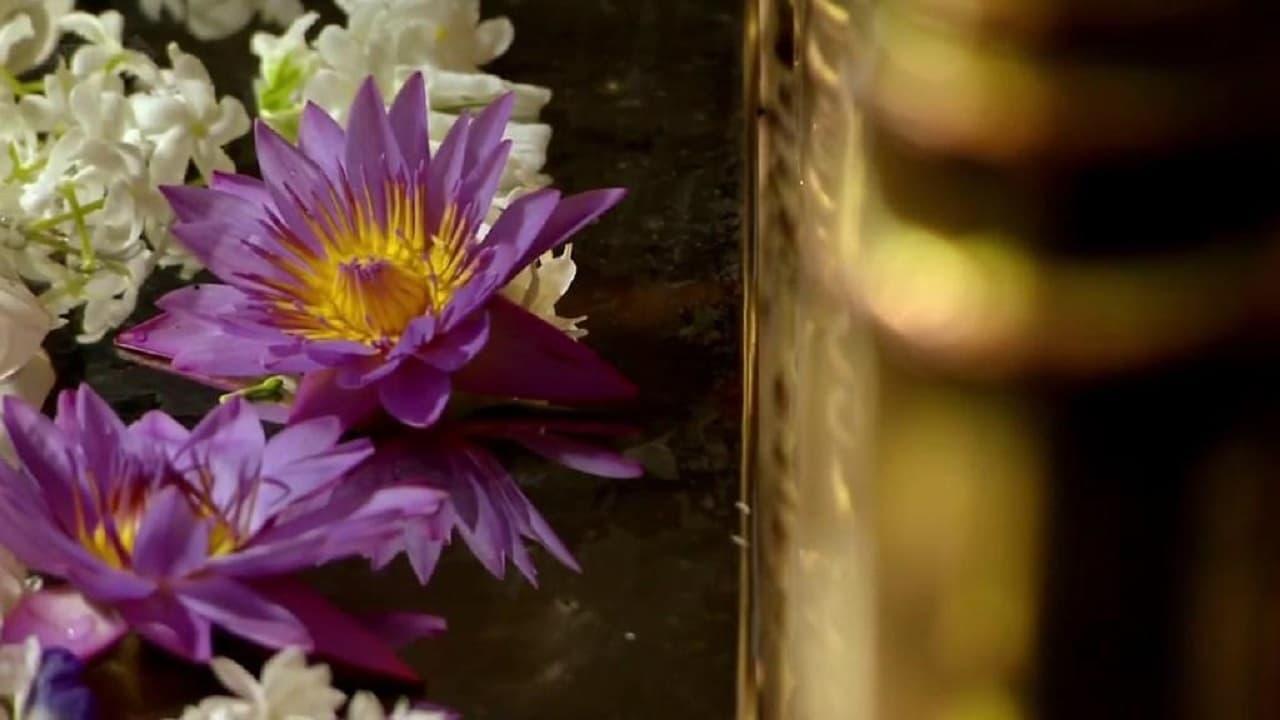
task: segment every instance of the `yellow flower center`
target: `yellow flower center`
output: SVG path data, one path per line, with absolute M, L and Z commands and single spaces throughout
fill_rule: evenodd
M 321 247 L 317 250 L 296 239 L 283 238 L 295 257 L 278 261 L 292 282 L 271 283 L 284 298 L 275 302 L 276 314 L 283 328 L 306 339 L 353 341 L 383 350 L 395 344 L 411 321 L 425 314 L 438 314 L 473 274 L 468 249 L 473 234 L 456 206 L 446 207 L 438 229 L 432 234 L 426 226 L 426 188 L 395 182 L 387 183 L 385 223 L 376 216 L 371 196 L 332 203 L 350 211 L 335 213 L 322 205 L 307 222 Z
M 77 539 L 88 551 L 111 567 L 121 569 L 131 566 L 141 520 L 148 502 L 146 491 L 122 486 L 106 496 L 91 475 L 86 483 L 92 495 L 91 501 L 98 511 L 98 520 L 90 524 L 79 495 L 73 495 Z M 207 473 L 203 473 L 198 487 L 190 487 L 184 493 L 198 516 L 213 521 L 208 530 L 207 557 L 214 558 L 232 553 L 239 548 L 242 538 L 224 512 L 215 507 L 212 500 L 212 482 Z

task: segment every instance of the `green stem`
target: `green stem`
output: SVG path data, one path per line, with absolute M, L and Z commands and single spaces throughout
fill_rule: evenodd
M 73 196 L 68 198 L 73 204 L 73 210 L 32 223 L 27 226 L 29 230 L 40 232 L 52 229 L 64 222 L 79 218 L 82 224 L 84 216 L 105 207 L 105 199 L 99 199 L 81 206 L 76 203 Z M 74 208 L 79 208 L 79 212 Z
M 86 272 L 91 272 L 95 266 L 95 255 L 91 237 L 89 233 L 85 219 L 87 212 L 80 204 L 73 188 L 68 187 L 63 189 L 63 194 L 71 207 L 70 212 L 81 247 L 81 271 Z
M 225 403 L 236 397 L 242 397 L 252 402 L 280 402 L 286 399 L 290 393 L 290 378 L 280 375 L 274 375 L 266 378 L 255 384 L 221 396 L 218 402 Z

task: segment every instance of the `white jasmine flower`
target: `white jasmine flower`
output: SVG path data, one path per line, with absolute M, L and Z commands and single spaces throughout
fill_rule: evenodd
M 303 12 L 301 0 L 141 0 L 140 6 L 144 14 L 151 20 L 158 20 L 163 13 L 175 21 L 184 24 L 191 34 L 201 40 L 215 40 L 228 37 L 247 27 L 256 15 L 275 25 L 286 25 Z
M 572 259 L 572 245 L 565 245 L 559 256 L 553 251 L 548 251 L 514 277 L 501 292 L 505 297 L 537 315 L 575 339 L 583 338 L 588 332 L 578 325 L 586 320 L 586 316 L 568 318 L 557 316 L 555 305 L 567 292 L 576 275 L 576 265 Z
M 307 665 L 303 652 L 296 648 L 289 648 L 279 652 L 264 665 L 260 681 L 241 666 L 226 658 L 215 658 L 210 665 L 221 684 L 236 695 L 209 697 L 184 711 L 180 720 L 338 720 L 338 711 L 347 696 L 331 687 L 331 672 L 326 664 Z M 345 720 L 449 720 L 443 712 L 413 708 L 402 698 L 389 716 L 375 697 L 369 692 L 357 692 L 346 709 Z
M 391 713 L 387 714 L 382 705 L 374 695 L 366 691 L 362 691 L 355 694 L 348 706 L 346 714 L 346 720 L 447 720 L 448 716 L 440 711 L 417 709 L 412 708 L 406 700 L 402 699 L 398 702 Z
M 117 11 L 108 11 L 97 15 L 83 12 L 72 12 L 60 20 L 60 28 L 78 36 L 87 43 L 72 55 L 71 69 L 76 77 L 86 77 L 109 68 L 117 72 L 127 72 L 145 82 L 153 82 L 158 71 L 154 63 L 143 53 L 123 47 L 123 17 Z
M 203 179 L 210 179 L 214 170 L 228 172 L 234 170 L 234 165 L 222 147 L 250 130 L 250 121 L 243 105 L 232 97 L 217 98 L 208 71 L 198 58 L 181 50 L 176 44 L 169 44 L 168 51 L 172 69 L 162 71 L 159 85 L 150 92 L 131 97 L 132 108 L 141 131 L 156 142 L 156 148 L 152 160 L 152 182 L 156 184 L 179 184 L 185 181 L 187 168 L 193 160 Z
M 276 718 L 303 718 L 321 720 L 336 718 L 336 711 L 344 702 L 345 695 L 331 687 L 331 672 L 326 664 L 308 666 L 303 652 L 295 647 L 280 652 L 265 663 L 260 681 L 238 664 L 226 658 L 215 658 L 211 663 L 211 668 L 221 683 L 236 696 L 232 697 L 210 697 L 183 712 L 182 720 L 266 720 Z
M 31 683 L 39 670 L 41 657 L 41 649 L 38 639 L 29 636 L 23 644 L 0 645 L 0 698 L 9 699 L 13 707 L 21 707 L 25 704 Z M 0 704 L 0 718 L 6 717 L 2 704 Z
M 155 266 L 179 264 L 187 274 L 196 270 L 196 262 L 169 238 L 170 210 L 157 185 L 186 182 L 192 167 L 204 179 L 216 170 L 234 170 L 223 146 L 248 131 L 250 123 L 242 104 L 232 98 L 219 98 L 201 61 L 173 46 L 169 48 L 170 67 L 161 69 L 152 60 L 123 46 L 123 20 L 118 12 L 95 14 L 73 12 L 61 17 L 56 26 L 84 40 L 68 60 L 60 59 L 53 71 L 36 80 L 17 80 L 0 86 L 0 210 L 0 260 L 38 288 L 40 302 L 58 319 L 83 306 L 79 340 L 93 342 L 125 319 L 135 306 L 139 288 Z
M 49 57 L 56 45 L 59 35 L 59 20 L 72 9 L 73 0 L 0 0 L 0 66 L 11 77 L 16 76 L 43 63 Z
M 260 75 L 254 85 L 258 111 L 264 120 L 289 137 L 295 137 L 302 105 L 300 101 L 304 84 L 315 72 L 320 61 L 318 54 L 307 42 L 306 34 L 318 19 L 316 13 L 306 13 L 295 20 L 281 36 L 260 32 L 255 34 L 251 41 L 251 50 L 260 60 Z

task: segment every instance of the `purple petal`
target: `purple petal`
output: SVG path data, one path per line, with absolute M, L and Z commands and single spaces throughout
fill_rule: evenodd
M 421 584 L 426 585 L 432 576 L 437 565 L 447 539 L 437 539 L 424 523 L 413 523 L 406 527 L 403 534 L 403 540 L 405 553 L 416 576 Z
M 643 465 L 612 450 L 581 441 L 554 434 L 512 433 L 509 437 L 533 452 L 561 465 L 589 474 L 605 478 L 628 479 L 640 477 L 644 472 Z
M 559 204 L 560 196 L 558 191 L 545 189 L 522 196 L 515 201 L 502 213 L 485 239 L 485 246 L 501 250 L 497 265 L 490 269 L 501 277 L 509 278 L 520 270 L 516 265 L 529 255 L 529 248 L 539 235 Z
M 294 646 L 308 650 L 312 648 L 311 636 L 301 621 L 286 608 L 257 593 L 248 585 L 227 578 L 211 577 L 197 582 L 186 583 L 178 588 L 180 601 L 190 610 L 233 634 L 270 648 L 280 648 Z
M 512 146 L 511 141 L 503 141 L 487 156 L 483 157 L 464 181 L 459 193 L 459 202 L 466 208 L 468 225 L 475 228 L 484 219 L 490 208 L 506 167 Z
M 167 313 L 162 313 L 154 317 L 117 334 L 114 343 L 117 347 L 127 351 L 142 353 L 159 358 L 170 359 L 179 351 L 189 334 L 218 330 L 212 324 L 197 318 L 184 317 L 180 318 Z
M 410 321 L 396 346 L 389 355 L 390 358 L 400 358 L 412 354 L 435 338 L 439 323 L 434 315 L 423 315 Z
M 427 165 L 430 161 L 427 99 L 424 79 L 421 72 L 414 72 L 405 82 L 394 101 L 389 112 L 389 120 L 398 145 L 405 161 L 411 171 Z
M 45 495 L 66 527 L 74 526 L 73 508 L 78 502 L 79 474 L 63 434 L 50 420 L 16 396 L 3 397 L 3 424 L 16 456 L 30 477 L 37 478 Z
M 244 197 L 223 190 L 183 185 L 168 185 L 158 188 L 168 201 L 180 223 L 192 223 L 225 218 L 245 218 L 248 223 L 266 218 L 262 208 L 246 201 Z
M 323 109 L 311 102 L 307 102 L 302 113 L 299 130 L 299 146 L 302 152 L 320 167 L 328 177 L 331 185 L 338 186 L 342 178 L 342 167 L 341 162 L 346 142 L 346 135 L 340 125 Z
M 260 179 L 244 175 L 223 172 L 214 170 L 209 186 L 214 190 L 226 193 L 240 198 L 256 206 L 267 208 L 272 207 L 272 200 L 270 194 L 265 185 Z
M 266 447 L 262 471 L 264 475 L 271 476 L 299 462 L 305 462 L 316 454 L 330 450 L 336 445 L 343 432 L 340 421 L 333 417 L 321 417 L 297 423 L 283 429 L 269 440 Z
M 392 647 L 401 648 L 421 639 L 439 636 L 447 630 L 447 622 L 443 617 L 420 613 L 395 612 L 361 616 L 360 621 L 368 630 L 384 639 Z
M 117 485 L 130 477 L 134 468 L 128 453 L 129 448 L 127 427 L 105 401 L 86 384 L 82 384 L 75 393 L 75 404 L 78 425 L 82 429 L 79 440 L 80 451 L 88 466 L 85 470 L 92 473 L 99 488 L 104 492 L 111 492 Z
M 416 353 L 417 359 L 443 372 L 455 372 L 477 355 L 488 341 L 489 333 L 489 324 L 488 313 L 482 310 L 471 314 L 458 325 L 447 333 Z
M 351 181 L 358 187 L 362 187 L 371 192 L 378 218 L 385 218 L 385 183 L 387 179 L 399 176 L 404 172 L 404 162 L 389 123 L 381 93 L 374 79 L 371 75 L 360 86 L 350 108 L 345 151 L 345 167 Z
M 171 595 L 158 592 L 145 599 L 122 604 L 118 607 L 124 618 L 135 631 L 156 645 L 184 659 L 199 663 L 207 662 L 211 656 L 211 627 L 208 620 L 195 614 Z
M 350 667 L 410 683 L 421 682 L 416 672 L 397 657 L 393 649 L 376 633 L 365 628 L 312 590 L 299 582 L 284 579 L 257 582 L 254 587 L 266 598 L 288 609 L 308 630 L 317 654 Z
M 163 296 L 156 302 L 157 306 L 168 313 L 195 317 L 211 322 L 215 322 L 222 317 L 242 311 L 251 304 L 250 298 L 241 290 L 233 286 L 218 284 L 196 284 L 175 290 Z
M 562 199 L 524 256 L 514 265 L 512 276 L 544 253 L 557 247 L 619 203 L 626 196 L 626 190 L 618 188 L 589 191 Z
M 482 160 L 492 154 L 501 141 L 515 105 L 515 93 L 508 92 L 485 108 L 476 118 L 471 129 L 466 155 L 467 167 L 477 167 Z
M 277 133 L 267 124 L 259 120 L 255 122 L 255 146 L 262 175 L 279 206 L 279 196 L 276 191 L 288 188 L 307 198 L 320 198 L 329 196 L 330 185 L 327 177 L 319 166 Z
M 267 351 L 265 347 L 255 342 L 221 333 L 215 333 L 192 338 L 178 352 L 171 361 L 174 370 L 179 373 L 206 373 L 228 378 L 251 378 L 270 374 L 266 362 Z
M 189 440 L 190 431 L 170 416 L 161 411 L 154 410 L 148 412 L 128 427 L 128 432 L 136 441 L 140 445 L 158 445 L 175 450 L 183 445 Z
M 342 340 L 311 341 L 304 345 L 304 350 L 307 356 L 316 362 L 328 367 L 332 367 L 374 356 L 378 353 L 374 348 L 359 342 Z
M 330 202 L 333 197 L 333 187 L 324 171 L 318 165 L 261 121 L 255 121 L 255 141 L 259 164 L 278 213 L 294 236 L 313 251 L 322 247 L 303 212 L 303 207 L 313 204 Z
M 337 384 L 342 388 L 351 390 L 362 389 L 396 371 L 405 359 L 405 354 L 398 354 L 393 352 L 385 358 L 379 357 L 373 357 L 363 358 L 355 362 L 349 362 L 338 368 Z
M 160 371 L 174 374 L 208 386 L 230 392 L 240 389 L 243 383 L 197 371 L 175 369 L 170 361 L 182 348 L 191 333 L 202 334 L 206 332 L 222 338 L 228 342 L 236 342 L 236 338 L 221 334 L 221 330 L 198 318 L 174 316 L 166 313 L 144 322 L 117 336 L 115 343 L 126 357 L 133 362 Z
M 352 429 L 376 416 L 380 407 L 378 393 L 372 388 L 349 390 L 341 388 L 337 383 L 337 371 L 330 369 L 306 373 L 300 383 L 291 408 L 290 422 L 299 422 L 307 419 L 326 416 L 334 416 L 341 422 L 344 429 Z
M 187 217 L 171 229 L 180 242 L 213 273 L 225 281 L 232 282 L 239 275 L 253 273 L 274 274 L 274 268 L 266 264 L 260 255 L 245 251 L 245 244 L 271 249 L 264 208 L 229 193 L 213 190 L 183 186 L 175 187 L 170 186 L 163 189 L 171 204 Z
M 252 406 L 241 397 L 234 397 L 212 411 L 192 430 L 190 439 L 185 447 L 179 451 L 174 463 L 180 469 L 200 477 L 205 473 L 211 477 L 213 500 L 218 509 L 226 509 L 246 489 L 252 485 L 259 475 L 265 442 L 265 436 L 261 422 Z
M 208 548 L 208 528 L 206 522 L 198 518 L 179 486 L 167 486 L 149 499 L 145 512 L 140 522 L 132 559 L 133 568 L 142 575 L 159 578 L 183 576 L 196 568 L 206 559 Z
M 491 325 L 489 341 L 479 355 L 453 376 L 458 389 L 479 394 L 540 400 L 565 404 L 626 401 L 636 395 L 636 387 L 584 345 L 571 339 L 554 327 L 503 298 L 497 296 L 488 305 Z
M 411 358 L 403 362 L 397 370 L 378 384 L 378 393 L 382 406 L 395 418 L 408 425 L 416 427 L 426 427 L 434 423 L 441 415 L 449 398 L 451 383 L 448 375 Z
M 0 629 L 0 643 L 19 643 L 34 635 L 44 647 L 63 647 L 82 659 L 91 659 L 116 643 L 127 630 L 127 626 L 117 614 L 94 605 L 69 587 L 24 594 L 18 603 L 5 616 Z
M 465 152 L 471 120 L 469 116 L 463 115 L 454 123 L 430 164 L 427 185 L 427 215 L 430 224 L 427 229 L 433 233 L 437 231 L 447 205 L 459 196 L 465 159 Z

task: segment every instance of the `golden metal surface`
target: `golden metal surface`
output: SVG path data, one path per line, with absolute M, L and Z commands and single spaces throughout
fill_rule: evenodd
M 1141 166 L 1156 146 L 1173 152 L 1239 135 L 1243 126 L 1216 120 L 1250 112 L 1249 72 L 1226 61 L 1221 83 L 1183 86 L 1176 67 L 1133 81 L 1129 62 L 1078 65 L 989 41 L 1006 20 L 1039 39 L 1070 23 L 1065 3 L 962 0 L 752 0 L 748 16 L 748 100 L 753 120 L 745 269 L 744 549 L 739 711 L 740 720 L 1016 720 L 1022 718 L 1271 718 L 1279 709 L 1280 641 L 1280 529 L 1270 518 L 1280 496 L 1280 386 L 1273 380 L 1280 301 L 1280 211 L 1237 231 L 1231 198 L 1205 199 L 1203 231 L 1177 246 L 1156 241 L 1123 249 L 1091 246 L 1089 237 L 1051 248 L 1053 221 L 1079 211 L 1105 218 L 1110 204 L 1078 208 L 1052 193 L 1060 177 L 1120 160 Z M 1170 17 L 1152 3 L 1082 4 L 1075 21 L 1120 33 Z M 983 203 L 978 222 L 938 222 L 946 204 Z M 1230 15 L 1239 7 L 1207 0 L 1178 4 L 1185 12 Z M 895 177 L 903 143 L 918 161 L 905 182 Z M 1187 182 L 1209 189 L 1215 180 L 1187 171 Z

